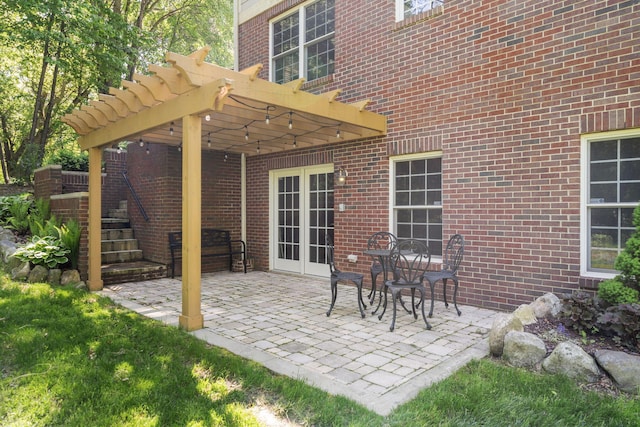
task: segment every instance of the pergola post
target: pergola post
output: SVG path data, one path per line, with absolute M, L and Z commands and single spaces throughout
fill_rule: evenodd
M 200 329 L 205 325 L 201 311 L 201 158 L 201 120 L 199 116 L 190 115 L 183 117 L 182 162 L 182 253 L 182 313 L 179 319 L 179 326 L 188 331 Z
M 103 283 L 101 275 L 101 181 L 102 148 L 98 147 L 89 148 L 89 182 L 88 243 L 88 277 L 87 286 L 90 291 L 97 291 L 103 289 Z

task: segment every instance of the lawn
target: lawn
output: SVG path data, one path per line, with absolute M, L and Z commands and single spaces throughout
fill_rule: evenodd
M 382 417 L 343 397 L 333 396 L 299 381 L 274 374 L 262 366 L 205 343 L 180 330 L 146 318 L 116 305 L 110 299 L 70 287 L 53 287 L 49 285 L 16 283 L 0 273 L 0 426 L 246 426 L 279 425 L 285 420 L 307 426 L 570 426 L 639 426 L 640 398 L 627 396 L 611 397 L 580 390 L 571 380 L 507 367 L 489 359 L 471 363 L 448 379 L 422 391 L 416 399 L 398 408 L 387 417 Z M 268 422 L 269 417 L 280 421 Z

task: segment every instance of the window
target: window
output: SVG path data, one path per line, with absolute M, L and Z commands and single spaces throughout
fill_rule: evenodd
M 429 11 L 443 5 L 444 0 L 396 0 L 396 21 L 401 21 L 410 17 L 416 15 Z
M 334 0 L 320 0 L 299 8 L 296 12 L 273 22 L 272 27 L 272 81 L 279 83 L 285 83 L 299 78 L 303 76 L 309 81 L 332 74 L 334 70 L 335 53 L 334 42 L 335 21 L 334 10 Z
M 586 257 L 582 258 L 588 272 L 615 274 L 614 263 L 617 256 L 624 248 L 627 240 L 633 232 L 632 215 L 634 209 L 640 201 L 640 136 L 627 137 L 623 136 L 615 138 L 613 134 L 602 136 L 598 135 L 596 139 L 583 139 L 583 153 L 587 157 L 585 170 L 586 182 L 582 190 L 586 192 L 585 214 L 583 218 L 583 225 L 586 232 L 583 238 L 586 243 Z
M 403 156 L 392 161 L 393 192 L 392 197 L 393 221 L 394 232 L 400 240 L 411 238 L 424 241 L 429 248 L 432 256 L 442 256 L 442 174 L 441 159 L 439 155 L 430 157 Z

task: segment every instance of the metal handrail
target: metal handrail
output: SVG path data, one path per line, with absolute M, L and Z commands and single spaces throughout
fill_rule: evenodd
M 144 219 L 148 222 L 149 218 L 144 209 L 139 198 L 132 185 L 127 176 L 127 172 L 123 170 L 122 175 L 127 186 L 140 212 Z

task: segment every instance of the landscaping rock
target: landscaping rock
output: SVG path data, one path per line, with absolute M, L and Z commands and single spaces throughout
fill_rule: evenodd
M 640 356 L 631 355 L 621 351 L 605 350 L 597 350 L 594 355 L 597 362 L 613 379 L 617 386 L 622 390 L 628 393 L 636 394 L 640 394 Z
M 2 227 L 0 227 L 0 241 L 7 241 L 15 243 L 17 240 L 12 230 L 6 229 Z
M 21 266 L 24 261 L 18 258 L 13 254 L 8 257 L 8 258 L 5 262 L 7 266 L 7 271 L 11 271 L 15 268 Z
M 9 258 L 16 252 L 17 248 L 17 246 L 15 242 L 8 240 L 0 240 L 0 254 L 2 257 L 3 262 L 7 263 Z
M 50 269 L 48 273 L 48 282 L 52 285 L 60 285 L 61 280 L 62 270 L 60 269 Z
M 81 281 L 80 276 L 78 270 L 67 270 L 62 273 L 60 281 L 61 286 L 62 285 L 66 285 L 74 283 L 77 283 Z
M 562 308 L 562 302 L 557 296 L 552 293 L 548 293 L 541 296 L 534 301 L 531 305 L 533 309 L 534 313 L 537 318 L 556 317 L 560 312 Z
M 29 276 L 30 271 L 30 267 L 29 262 L 22 262 L 19 266 L 15 267 L 11 270 L 11 278 L 14 280 L 26 280 Z
M 32 283 L 43 283 L 47 282 L 48 277 L 48 273 L 49 273 L 47 268 L 41 265 L 37 265 L 30 271 L 27 282 Z
M 521 321 L 513 314 L 497 316 L 493 323 L 489 336 L 489 345 L 491 354 L 498 357 L 503 354 L 504 338 L 507 333 L 511 331 L 518 331 L 522 332 L 524 328 Z
M 543 361 L 542 366 L 545 371 L 555 374 L 562 374 L 579 382 L 587 383 L 596 381 L 600 375 L 599 369 L 594 359 L 579 346 L 570 342 L 566 341 L 558 344 L 551 354 Z
M 520 306 L 515 310 L 513 314 L 520 319 L 523 325 L 528 325 L 533 324 L 537 322 L 537 318 L 534 311 L 533 307 L 529 304 L 525 304 Z
M 544 359 L 547 353 L 546 346 L 543 340 L 531 333 L 515 331 L 509 331 L 504 338 L 503 357 L 510 365 L 518 367 L 534 367 Z

